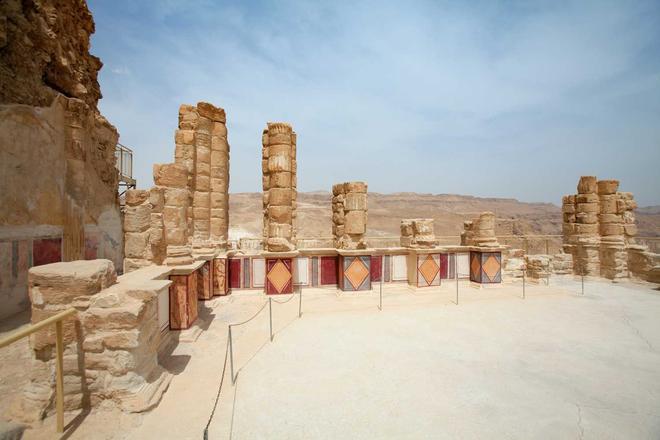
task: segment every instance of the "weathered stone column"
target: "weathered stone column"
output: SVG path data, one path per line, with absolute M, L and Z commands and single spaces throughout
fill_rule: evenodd
M 227 138 L 226 117 L 223 109 L 218 108 L 209 113 L 213 122 L 211 143 L 210 182 L 210 242 L 211 246 L 217 249 L 226 249 L 228 236 L 228 212 L 229 164 L 229 158 L 230 148 Z
M 290 125 L 286 123 L 273 123 L 269 122 L 262 136 L 263 204 L 264 214 L 264 249 L 271 252 L 283 252 L 296 249 L 293 222 L 295 211 L 297 193 L 294 185 L 295 173 L 296 137 Z
M 430 248 L 434 247 L 438 244 L 434 234 L 434 219 L 403 219 L 400 226 L 401 234 L 400 243 L 402 247 L 421 248 Z
M 464 222 L 464 231 L 461 235 L 461 245 L 484 246 L 499 246 L 495 232 L 495 215 L 491 212 L 483 212 L 476 218 Z
M 124 271 L 126 273 L 151 264 L 152 258 L 150 242 L 151 210 L 151 206 L 149 198 L 149 191 L 134 189 L 126 191 L 125 198 L 126 205 L 124 212 Z
M 619 180 L 599 180 L 597 184 L 600 208 L 599 218 L 599 231 L 601 236 L 600 261 L 601 276 L 610 279 L 628 278 L 627 259 L 627 253 L 625 247 L 623 219 L 623 213 L 625 209 L 625 202 L 622 204 L 618 203 L 620 198 L 617 192 L 619 184 Z
M 576 230 L 577 238 L 575 267 L 578 274 L 589 275 L 600 275 L 600 258 L 599 254 L 600 242 L 598 222 L 598 213 L 600 212 L 599 199 L 597 193 L 597 180 L 595 176 L 582 176 L 579 181 L 577 188 L 578 193 L 575 198 L 576 202 Z
M 563 244 L 562 248 L 566 254 L 570 254 L 572 259 L 571 264 L 571 268 L 576 261 L 576 245 L 577 241 L 576 228 L 576 195 L 567 195 L 562 198 L 562 213 L 563 219 L 562 226 Z
M 349 250 L 356 249 L 366 249 L 367 246 L 363 236 L 366 234 L 367 216 L 367 184 L 363 182 L 347 182 L 333 185 L 333 197 L 332 201 L 333 213 L 333 233 L 336 248 Z
M 163 215 L 164 237 L 166 245 L 166 257 L 164 263 L 168 265 L 182 265 L 192 263 L 191 248 L 188 238 L 188 230 L 187 215 L 189 204 L 189 195 L 187 186 L 188 174 L 184 166 L 176 163 L 170 164 L 154 165 L 154 180 L 158 186 L 164 187 L 164 202 Z

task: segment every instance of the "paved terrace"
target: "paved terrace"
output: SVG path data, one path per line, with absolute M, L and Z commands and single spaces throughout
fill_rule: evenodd
M 648 439 L 660 437 L 660 293 L 648 285 L 587 281 L 585 296 L 580 295 L 580 283 L 570 278 L 553 278 L 549 287 L 528 284 L 524 301 L 520 284 L 477 290 L 461 282 L 459 305 L 455 304 L 455 282 L 436 288 L 413 291 L 402 285 L 385 287 L 382 312 L 378 310 L 378 290 L 369 293 L 337 295 L 334 290 L 306 290 L 303 296 L 303 317 L 298 319 L 298 297 L 285 304 L 273 304 L 275 340 L 269 343 L 268 307 L 250 323 L 234 329 L 234 350 L 238 381 L 232 386 L 228 368 L 217 411 L 210 426 L 209 439 L 285 438 L 290 439 L 381 438 Z M 78 417 L 70 438 L 200 439 L 214 402 L 226 352 L 227 323 L 245 320 L 266 301 L 262 294 L 244 292 L 206 302 L 199 325 L 205 328 L 195 342 L 180 343 L 164 363 L 176 375 L 158 408 L 144 415 L 126 415 L 112 409 Z M 26 432 L 26 438 L 48 438 L 53 432 L 51 419 L 41 429 Z

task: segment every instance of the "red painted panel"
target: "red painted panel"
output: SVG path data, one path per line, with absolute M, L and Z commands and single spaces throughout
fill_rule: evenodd
M 292 258 L 284 258 L 280 259 L 266 259 L 266 294 L 289 294 L 293 292 L 293 285 L 292 262 Z M 288 280 L 286 284 L 279 290 L 277 288 L 270 280 L 270 273 L 274 266 L 281 261 L 288 271 Z
M 90 260 L 97 259 L 99 243 L 99 238 L 95 235 L 90 235 L 85 237 L 85 248 L 84 252 L 86 260 Z
M 371 281 L 379 281 L 381 280 L 382 270 L 382 256 L 371 256 Z
M 226 295 L 228 292 L 227 264 L 227 259 L 221 258 L 214 260 L 213 265 L 214 270 L 213 283 L 214 281 L 213 287 L 214 295 Z
M 211 275 L 212 271 L 211 266 L 211 261 L 206 261 L 202 267 L 197 271 L 198 275 L 197 282 L 197 289 L 198 299 L 203 300 L 207 300 L 212 298 L 213 296 L 212 280 Z
M 241 259 L 229 259 L 229 289 L 235 288 L 236 289 L 240 288 L 241 272 Z
M 321 257 L 321 285 L 338 285 L 338 280 L 337 257 L 331 256 L 333 257 Z
M 47 239 L 36 239 L 33 243 L 33 266 L 37 266 L 62 261 L 61 244 L 62 238 L 49 238 Z
M 448 277 L 448 254 L 444 253 L 440 254 L 440 278 L 443 279 L 447 279 Z

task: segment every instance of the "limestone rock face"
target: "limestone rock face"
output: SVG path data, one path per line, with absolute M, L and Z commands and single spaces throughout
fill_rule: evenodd
M 434 234 L 434 223 L 433 219 L 403 219 L 401 222 L 401 237 L 400 242 L 402 247 L 421 248 L 432 248 L 438 244 Z
M 333 232 L 335 247 L 338 249 L 345 249 L 349 250 L 360 249 L 365 249 L 367 246 L 364 238 L 366 231 L 368 215 L 367 196 L 367 184 L 363 182 L 347 182 L 333 185 L 333 196 L 332 200 L 333 216 Z
M 101 95 L 97 76 L 102 64 L 99 59 L 89 53 L 90 37 L 95 29 L 94 21 L 86 3 L 82 1 L 58 0 L 36 0 L 32 1 L 4 0 L 0 4 L 0 20 L 2 24 L 0 46 L 0 104 L 17 103 L 33 106 L 46 107 L 50 106 L 56 96 L 60 94 L 83 101 L 92 111 L 97 111 L 97 102 Z
M 464 221 L 464 231 L 461 235 L 461 244 L 471 246 L 499 246 L 495 232 L 495 215 L 491 212 L 483 212 L 476 218 L 471 221 Z
M 296 211 L 297 201 L 297 137 L 290 124 L 279 122 L 269 122 L 263 132 L 262 139 L 262 173 L 263 195 L 263 225 L 264 247 L 267 251 L 280 252 L 294 250 L 296 246 L 296 223 L 297 215 Z

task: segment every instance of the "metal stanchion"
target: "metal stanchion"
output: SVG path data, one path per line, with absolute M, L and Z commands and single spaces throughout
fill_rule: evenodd
M 229 325 L 228 328 L 228 339 L 229 347 L 230 363 L 232 382 L 232 384 L 235 384 L 234 368 L 233 355 L 232 331 L 231 325 Z
M 273 337 L 272 318 L 272 299 L 273 298 L 269 297 L 269 315 L 270 339 L 272 343 Z
M 458 263 L 458 255 L 456 252 L 455 257 L 455 267 L 456 287 L 456 303 L 458 306 L 459 296 L 459 281 L 458 266 L 457 261 Z
M 584 272 L 581 272 L 581 295 L 584 295 Z
M 302 315 L 302 286 L 299 291 L 299 319 Z
M 523 294 L 522 298 L 525 299 L 526 297 L 526 270 L 527 269 L 523 268 Z
M 380 280 L 379 301 L 379 310 L 383 311 L 382 310 L 382 292 L 383 288 L 384 268 L 384 256 L 381 256 L 381 269 Z

